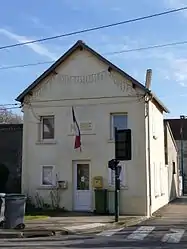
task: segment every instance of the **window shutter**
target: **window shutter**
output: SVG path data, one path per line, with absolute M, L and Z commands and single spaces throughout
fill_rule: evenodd
M 120 177 L 121 187 L 126 187 L 127 185 L 127 166 L 124 161 L 122 161 L 118 164 L 121 165 L 121 172 Z
M 108 170 L 108 183 L 110 186 L 114 186 L 115 184 L 115 172 L 113 170 L 109 169 Z
M 159 192 L 158 188 L 160 187 L 159 182 L 158 172 L 158 168 L 155 162 L 153 163 L 154 169 L 154 193 L 155 197 L 159 196 Z
M 165 194 L 165 190 L 164 185 L 165 185 L 164 178 L 164 173 L 165 175 L 164 169 L 162 163 L 160 163 L 160 174 L 161 188 L 161 195 Z

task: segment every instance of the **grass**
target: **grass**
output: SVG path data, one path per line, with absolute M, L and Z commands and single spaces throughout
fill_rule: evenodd
M 33 220 L 41 220 L 49 218 L 49 216 L 45 215 L 25 215 L 25 219 L 26 221 Z

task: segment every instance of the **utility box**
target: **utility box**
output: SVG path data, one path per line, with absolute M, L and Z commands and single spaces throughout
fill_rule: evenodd
M 103 177 L 101 176 L 97 176 L 93 177 L 93 187 L 96 189 L 102 189 L 103 187 Z
M 67 189 L 68 187 L 68 182 L 66 181 L 58 181 L 58 187 L 61 189 Z
M 98 214 L 108 214 L 108 202 L 107 193 L 107 189 L 95 189 L 95 213 Z

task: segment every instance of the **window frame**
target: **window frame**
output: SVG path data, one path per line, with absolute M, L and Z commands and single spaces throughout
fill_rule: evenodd
M 117 116 L 126 116 L 127 120 L 127 127 L 124 129 L 128 129 L 128 113 L 126 112 L 115 112 L 117 113 L 113 112 L 115 113 L 110 113 L 110 140 L 115 140 L 114 127 L 115 129 L 114 124 L 114 117 Z
M 40 182 L 40 186 L 45 187 L 49 187 L 51 188 L 56 186 L 56 182 L 55 179 L 56 181 L 55 176 L 55 165 L 41 165 L 40 168 L 41 177 Z M 44 177 L 43 172 L 44 167 L 51 167 L 52 169 L 52 184 L 43 184 L 43 179 L 44 181 L 43 175 Z
M 55 140 L 55 117 L 52 113 L 51 115 L 46 115 L 40 116 L 40 140 L 43 141 L 51 141 Z M 53 126 L 54 124 L 53 131 L 53 138 L 44 138 L 44 120 L 48 118 L 53 118 Z

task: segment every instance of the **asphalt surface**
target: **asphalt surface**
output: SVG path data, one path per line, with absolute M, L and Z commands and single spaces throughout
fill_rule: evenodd
M 140 224 L 139 225 L 127 228 L 120 228 L 113 230 L 108 230 L 98 234 L 82 235 L 71 235 L 55 237 L 38 238 L 22 239 L 7 239 L 9 240 L 1 239 L 0 242 L 0 248 L 36 248 L 41 249 L 45 248 L 49 249 L 60 248 L 92 249 L 99 248 L 109 248 L 142 249 L 172 249 L 176 248 L 185 249 L 187 248 L 187 198 L 185 197 L 177 200 L 159 212 L 159 217 L 145 221 Z

